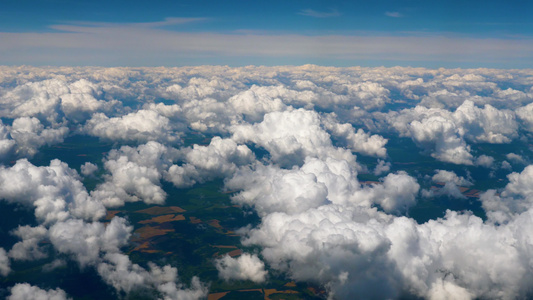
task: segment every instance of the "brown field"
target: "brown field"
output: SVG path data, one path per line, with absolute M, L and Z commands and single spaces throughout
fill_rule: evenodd
M 106 215 L 105 220 L 110 220 L 117 214 L 121 212 L 122 211 L 116 210 L 108 210 Z
M 174 229 L 163 229 L 163 228 L 148 226 L 148 225 L 135 230 L 135 232 L 133 232 L 139 236 L 137 237 L 132 238 L 133 241 L 143 241 L 151 238 L 157 236 L 165 235 L 170 232 L 174 232 Z
M 212 245 L 212 247 L 226 249 L 237 249 L 237 247 L 236 246 L 226 245 Z
M 261 289 L 244 289 L 242 290 L 237 290 L 240 292 L 258 292 L 263 293 L 263 290 Z
M 227 253 L 230 257 L 233 257 L 238 256 L 242 254 L 242 250 L 238 249 L 231 251 Z
M 145 209 L 136 211 L 135 212 L 139 213 L 143 213 L 153 215 L 161 215 L 177 213 L 182 213 L 186 211 L 186 210 L 176 206 L 160 207 L 162 206 L 156 206 Z
M 298 294 L 298 292 L 293 290 L 277 291 L 279 290 L 273 289 L 264 289 L 265 299 L 270 299 L 269 296 L 273 294 L 281 293 L 286 294 Z
M 289 282 L 283 286 L 290 287 L 296 287 L 296 283 L 293 281 L 291 282 Z
M 194 217 L 190 217 L 189 220 L 190 218 L 190 223 L 193 224 L 197 224 L 202 223 L 202 220 Z
M 464 193 L 470 189 L 467 187 L 462 187 L 460 186 L 458 187 L 461 193 Z
M 145 253 L 155 253 L 160 252 L 159 250 L 151 249 L 151 246 L 149 242 L 147 241 L 145 241 L 145 242 L 141 244 L 132 250 L 133 251 L 139 251 Z
M 307 289 L 315 295 L 320 295 L 325 294 L 325 291 L 323 290 L 319 290 L 315 288 L 311 287 L 307 287 L 309 288 Z
M 360 181 L 361 184 L 366 185 L 378 185 L 382 184 L 382 182 L 376 181 Z
M 229 293 L 229 291 L 227 292 L 213 293 L 208 295 L 208 300 L 217 300 L 223 297 Z
M 465 194 L 468 197 L 478 198 L 481 192 L 480 190 L 473 189 L 469 191 Z
M 220 221 L 215 219 L 211 220 L 207 223 L 211 226 L 219 229 L 222 229 L 222 226 L 220 225 Z
M 144 220 L 137 223 L 141 224 L 158 223 L 160 223 L 159 224 L 168 222 L 179 221 L 185 220 L 185 217 L 183 215 L 179 215 L 167 214 L 169 215 L 165 215 L 154 217 L 150 219 Z

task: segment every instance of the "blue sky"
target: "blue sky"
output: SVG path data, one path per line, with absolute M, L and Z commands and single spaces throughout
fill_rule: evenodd
M 533 67 L 533 22 L 529 16 L 533 9 L 533 1 L 284 1 L 157 1 L 77 1 L 55 0 L 41 1 L 19 0 L 0 3 L 0 64 L 138 66 L 224 64 L 235 66 L 252 64 L 261 65 L 303 64 L 308 63 L 341 66 L 374 66 L 475 67 L 518 68 Z

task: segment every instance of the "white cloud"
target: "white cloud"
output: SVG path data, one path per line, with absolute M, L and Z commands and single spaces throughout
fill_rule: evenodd
M 335 116 L 330 115 L 322 120 L 324 126 L 333 136 L 344 139 L 346 146 L 356 152 L 367 155 L 381 157 L 381 158 L 386 157 L 386 150 L 385 146 L 388 140 L 379 135 L 372 135 L 365 133 L 362 129 L 358 129 L 356 133 L 352 125 L 347 123 L 343 124 L 338 123 L 335 119 Z
M 14 120 L 10 131 L 10 135 L 17 144 L 16 151 L 16 155 L 23 157 L 31 157 L 35 155 L 40 147 L 46 144 L 48 145 L 62 143 L 68 132 L 68 127 L 50 128 L 45 128 L 37 118 L 21 117 Z
M 528 104 L 528 105 L 521 107 L 516 110 L 516 114 L 517 116 L 524 125 L 525 129 L 529 131 L 529 132 L 533 132 L 533 103 Z
M 127 293 L 149 287 L 153 288 L 160 292 L 163 300 L 179 300 L 184 299 L 188 300 L 199 299 L 204 299 L 207 295 L 207 287 L 201 283 L 197 277 L 193 277 L 191 284 L 191 288 L 184 288 L 183 284 L 179 283 L 177 273 L 177 269 L 168 265 L 161 267 L 149 262 L 150 272 L 138 265 L 131 262 L 128 256 L 118 253 L 107 253 L 104 257 L 104 261 L 98 265 L 97 269 L 102 278 L 111 285 L 118 291 L 123 291 Z
M 253 85 L 251 88 L 232 97 L 228 101 L 235 111 L 243 115 L 248 122 L 257 122 L 263 119 L 264 114 L 275 111 L 282 111 L 288 108 L 280 98 L 288 94 L 291 99 L 297 94 L 293 91 L 291 92 L 282 86 L 268 87 Z
M 98 170 L 98 166 L 89 162 L 87 162 L 81 166 L 81 173 L 85 176 L 89 176 L 91 175 Z
M 118 150 L 112 150 L 109 154 L 107 159 L 104 163 L 104 168 L 111 173 L 103 176 L 107 180 L 91 192 L 91 196 L 97 199 L 107 206 L 115 207 L 123 205 L 127 202 L 143 201 L 148 204 L 160 204 L 164 203 L 167 193 L 162 189 L 160 182 L 163 171 L 169 168 L 175 158 L 177 153 L 170 148 L 159 143 L 152 141 L 134 148 L 125 145 Z
M 125 142 L 132 141 L 144 142 L 151 141 L 161 141 L 175 143 L 179 141 L 179 134 L 173 132 L 168 118 L 160 115 L 156 112 L 151 110 L 141 110 L 119 117 L 108 118 L 105 114 L 101 113 L 94 114 L 90 120 L 88 120 L 85 126 L 85 131 L 91 135 L 114 141 L 121 141 Z
M 19 283 L 14 286 L 10 289 L 11 293 L 7 298 L 9 300 L 24 300 L 28 299 L 43 300 L 63 300 L 72 299 L 66 296 L 68 295 L 62 289 L 56 288 L 57 289 L 43 290 L 36 286 L 33 286 L 27 283 Z
M 507 159 L 515 163 L 520 164 L 525 164 L 526 162 L 524 158 L 520 155 L 515 153 L 508 153 L 506 156 Z
M 246 145 L 239 145 L 230 139 L 223 139 L 219 137 L 214 137 L 208 146 L 194 145 L 191 149 L 190 147 L 179 150 L 183 156 L 183 164 L 179 165 L 172 165 L 165 174 L 165 179 L 171 182 L 178 187 L 188 187 L 193 185 L 198 182 L 202 183 L 209 180 L 219 177 L 228 177 L 236 171 L 238 166 L 250 164 L 256 159 L 253 153 Z
M 12 152 L 16 143 L 15 141 L 9 138 L 9 131 L 8 127 L 4 125 L 2 121 L 0 119 L 0 160 L 3 160 L 7 158 Z
M 464 137 L 475 142 L 502 143 L 508 143 L 517 136 L 518 125 L 515 121 L 515 117 L 513 112 L 509 110 L 499 110 L 488 104 L 482 109 L 476 107 L 473 102 L 467 100 L 452 114 L 455 120 L 465 131 Z
M 282 112 L 274 112 L 266 114 L 261 123 L 236 125 L 232 127 L 233 139 L 237 142 L 242 143 L 250 141 L 266 149 L 270 154 L 273 161 L 282 165 L 287 166 L 298 165 L 302 163 L 306 156 L 323 157 L 331 156 L 345 159 L 349 161 L 354 159 L 349 151 L 339 148 L 334 148 L 331 141 L 330 136 L 322 127 L 320 115 L 316 112 L 302 109 Z
M 236 258 L 233 258 L 227 255 L 215 261 L 215 265 L 219 273 L 219 277 L 227 281 L 230 280 L 250 280 L 259 283 L 264 282 L 268 273 L 264 268 L 265 266 L 263 262 L 254 254 L 252 255 L 245 253 Z
M 480 166 L 487 168 L 491 168 L 493 166 L 494 162 L 494 158 L 490 156 L 484 155 L 480 155 L 475 161 L 475 165 Z
M 378 159 L 378 163 L 375 168 L 373 172 L 374 175 L 378 176 L 382 174 L 390 171 L 391 163 L 389 162 L 385 162 L 384 160 Z
M 16 243 L 8 253 L 11 258 L 15 260 L 35 260 L 45 258 L 48 256 L 41 248 L 39 244 L 47 235 L 47 229 L 43 226 L 32 227 L 27 225 L 25 226 L 20 226 L 16 229 L 12 231 L 12 234 L 22 239 L 22 241 Z
M 35 207 L 35 214 L 38 219 L 46 223 L 51 223 L 64 220 L 72 216 L 89 220 L 97 220 L 105 215 L 105 209 L 101 203 L 90 197 L 82 183 L 79 180 L 79 176 L 76 171 L 71 169 L 64 163 L 58 160 L 52 160 L 49 166 L 37 167 L 33 165 L 25 159 L 20 159 L 11 168 L 0 167 L 0 196 L 9 202 L 22 204 Z
M 115 143 L 103 161 L 103 183 L 89 194 L 75 171 L 56 159 L 47 166 L 35 166 L 24 159 L 0 168 L 0 198 L 10 203 L 20 203 L 35 210 L 38 224 L 24 224 L 12 231 L 20 240 L 7 251 L 0 249 L 0 274 L 7 274 L 13 266 L 10 261 L 43 258 L 51 249 L 85 267 L 94 268 L 120 295 L 138 289 L 155 289 L 163 299 L 195 299 L 207 296 L 208 288 L 195 277 L 188 286 L 180 283 L 175 266 L 137 265 L 119 249 L 128 245 L 132 229 L 123 218 L 114 218 L 107 226 L 99 221 L 107 206 L 119 206 L 129 201 L 143 201 L 150 205 L 163 203 L 166 196 L 161 179 L 183 188 L 217 178 L 222 178 L 235 203 L 253 208 L 260 217 L 259 225 L 242 228 L 243 245 L 258 248 L 259 254 L 216 259 L 221 278 L 266 281 L 266 269 L 294 280 L 319 284 L 332 298 L 349 299 L 358 294 L 361 298 L 394 298 L 406 294 L 428 299 L 451 298 L 513 299 L 527 297 L 533 280 L 531 241 L 532 212 L 531 165 L 519 173 L 510 174 L 506 188 L 484 192 L 479 199 L 489 219 L 485 221 L 467 212 L 447 212 L 445 217 L 420 224 L 407 216 L 406 209 L 415 205 L 420 188 L 415 178 L 402 171 L 387 173 L 402 167 L 385 148 L 388 139 L 397 152 L 397 135 L 410 138 L 428 154 L 444 162 L 461 164 L 467 175 L 478 166 L 490 167 L 493 175 L 501 173 L 494 166 L 512 166 L 497 155 L 488 153 L 485 146 L 471 147 L 471 143 L 529 142 L 528 102 L 532 94 L 531 70 L 433 70 L 418 68 L 337 68 L 306 65 L 299 67 L 210 67 L 166 68 L 66 68 L 0 67 L 0 95 L 6 104 L 0 111 L 4 122 L 0 128 L 0 155 L 6 162 L 20 148 L 28 155 L 47 143 L 55 143 L 65 134 L 91 133 Z M 418 168 L 417 177 L 446 183 L 437 193 L 463 198 L 458 186 L 470 186 L 476 175 L 460 177 L 455 172 Z M 374 175 L 387 174 L 376 183 L 362 185 L 357 178 L 366 168 L 351 151 L 379 157 Z M 183 131 L 210 144 L 175 148 Z M 509 162 L 526 163 L 527 149 L 504 156 Z M 95 164 L 87 163 L 80 167 L 82 174 L 95 174 Z M 64 259 L 43 267 L 43 271 L 65 264 Z M 257 161 L 253 151 L 270 153 Z M 140 30 L 150 30 L 151 26 L 140 26 Z
M 91 223 L 87 223 L 80 220 L 68 220 L 64 222 L 59 222 L 50 227 L 49 234 L 50 241 L 54 246 L 56 250 L 62 253 L 71 254 L 81 266 L 92 265 L 98 263 L 100 258 L 101 252 L 118 252 L 120 247 L 126 245 L 131 234 L 132 227 L 127 225 L 125 219 L 116 217 L 115 216 L 107 227 L 102 223 L 97 222 Z
M 395 174 L 388 174 L 383 180 L 383 184 L 375 185 L 371 191 L 371 193 L 375 203 L 379 204 L 386 212 L 405 212 L 410 207 L 416 204 L 416 196 L 419 190 L 419 185 L 414 178 L 402 171 Z
M 485 193 L 481 194 L 480 199 L 489 219 L 494 222 L 505 223 L 512 219 L 518 214 L 530 209 L 533 203 L 533 189 L 530 183 L 533 179 L 533 165 L 529 165 L 520 173 L 514 172 L 508 175 L 509 182 L 500 194 L 496 194 L 496 190 L 492 189 L 487 190 Z
M 473 183 L 461 176 L 458 176 L 455 172 L 451 171 L 441 170 L 435 170 L 436 174 L 432 176 L 432 180 L 435 182 L 450 183 L 448 182 L 453 183 L 459 186 L 471 186 Z

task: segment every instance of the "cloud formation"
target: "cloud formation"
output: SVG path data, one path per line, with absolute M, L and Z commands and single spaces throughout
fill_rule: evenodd
M 6 298 L 9 300 L 22 300 L 27 299 L 50 300 L 66 300 L 71 298 L 67 297 L 66 292 L 58 288 L 56 289 L 45 290 L 38 288 L 40 287 L 33 286 L 27 283 L 21 283 L 17 284 L 11 288 L 11 294 Z
M 17 241 L 0 249 L 0 275 L 10 278 L 20 262 L 35 262 L 48 258 L 43 272 L 72 261 L 83 268 L 92 268 L 119 296 L 148 288 L 164 299 L 198 299 L 206 296 L 209 289 L 203 278 L 193 276 L 189 285 L 181 282 L 176 266 L 158 263 L 137 264 L 122 250 L 131 245 L 132 226 L 125 218 L 116 216 L 104 224 L 107 207 L 120 207 L 131 201 L 158 206 L 166 202 L 168 183 L 177 188 L 195 188 L 196 184 L 218 179 L 234 204 L 253 210 L 259 218 L 256 224 L 239 229 L 242 245 L 258 252 L 233 258 L 226 256 L 212 260 L 221 279 L 266 283 L 268 275 L 318 285 L 331 297 L 350 299 L 355 295 L 374 299 L 395 298 L 407 295 L 430 299 L 511 299 L 530 296 L 533 270 L 531 266 L 532 191 L 533 169 L 529 164 L 532 125 L 530 116 L 533 78 L 531 70 L 480 70 L 401 68 L 337 68 L 306 65 L 298 67 L 278 67 L 96 68 L 66 68 L 0 67 L 0 96 L 4 104 L 0 110 L 0 200 L 32 210 L 37 222 L 8 229 Z M 42 162 L 40 150 L 85 135 L 101 138 L 112 148 L 94 159 L 81 155 L 71 167 L 58 159 Z M 473 189 L 467 205 L 481 205 L 475 215 L 467 210 L 466 201 L 453 202 L 465 210 L 443 212 L 440 218 L 418 222 L 409 216 L 423 205 L 439 203 L 431 197 L 444 195 L 465 199 L 463 186 Z M 20 283 L 11 288 L 12 296 L 35 294 L 44 297 L 68 297 L 59 289 L 44 290 Z M 495 188 L 474 193 L 488 182 Z M 166 24 L 139 26 L 149 31 Z M 432 184 L 444 184 L 441 189 L 427 190 Z M 87 31 L 101 30 L 103 23 Z
M 249 280 L 260 283 L 265 281 L 268 272 L 264 270 L 264 263 L 255 255 L 245 254 L 240 255 L 238 258 L 233 258 L 228 255 L 216 260 L 215 263 L 216 267 L 219 272 L 219 276 L 225 280 Z

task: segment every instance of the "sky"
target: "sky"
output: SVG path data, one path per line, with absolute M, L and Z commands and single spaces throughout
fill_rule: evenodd
M 139 66 L 227 65 L 232 66 L 259 65 L 294 65 L 311 64 L 341 66 L 389 66 L 456 67 L 533 68 L 533 24 L 527 13 L 533 11 L 532 1 L 289 1 L 161 1 L 102 1 L 22 0 L 18 1 L 2 1 L 0 12 L 0 65 Z

